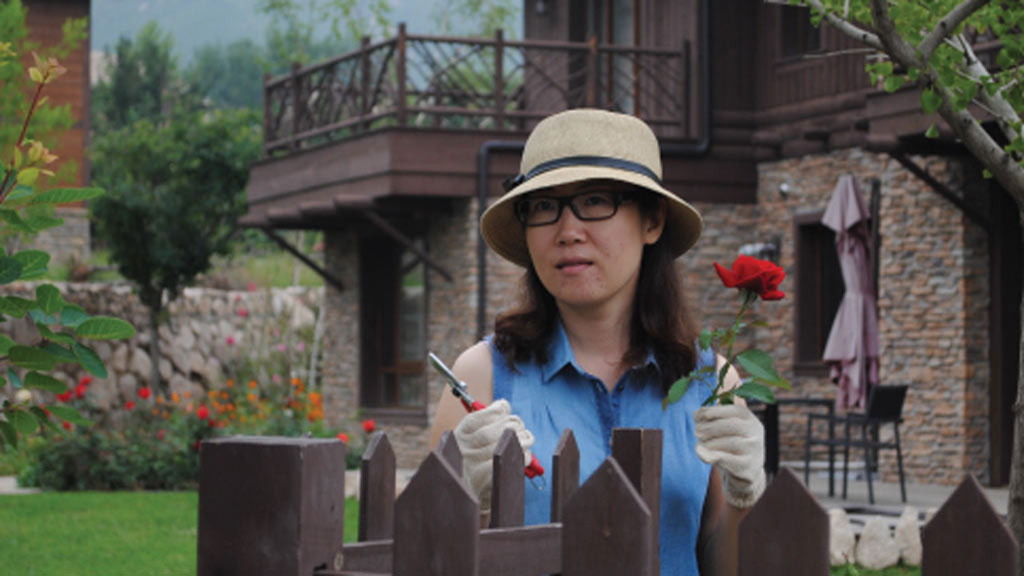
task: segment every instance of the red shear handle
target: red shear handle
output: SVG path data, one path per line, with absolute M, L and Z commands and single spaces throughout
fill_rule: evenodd
M 544 474 L 544 469 L 535 455 L 531 454 L 531 461 L 528 466 L 525 467 L 525 475 L 531 479 Z M 474 400 L 471 405 L 464 400 L 461 401 L 467 412 L 474 412 L 486 408 L 485 404 Z

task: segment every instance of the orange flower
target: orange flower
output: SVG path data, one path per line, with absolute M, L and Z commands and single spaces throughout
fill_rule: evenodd
M 177 404 L 180 400 L 180 398 L 177 392 L 173 392 L 171 397 L 173 402 Z
M 164 403 L 164 399 L 163 396 L 158 396 L 156 399 L 157 403 L 162 405 Z
M 209 390 L 208 393 L 208 397 L 211 398 L 215 398 L 217 393 L 215 390 Z
M 185 399 L 189 399 L 191 396 L 191 395 L 190 391 L 185 391 L 183 395 Z
M 159 414 L 159 410 L 157 408 L 153 408 L 151 411 L 154 416 L 158 415 Z M 134 403 L 133 404 L 134 406 Z
M 320 394 L 315 392 L 311 392 L 308 396 L 311 403 L 315 406 L 320 406 L 322 399 Z
M 228 379 L 226 382 L 226 387 L 228 388 L 232 388 L 233 386 L 233 381 L 232 379 Z
M 229 397 L 229 395 L 227 391 L 221 391 L 220 394 L 220 398 L 224 400 L 227 400 Z
M 258 397 L 253 393 L 249 393 L 247 396 L 248 401 L 251 403 L 256 403 L 258 399 Z
M 291 380 L 291 384 L 296 387 L 298 387 L 302 385 L 302 380 L 294 376 Z
M 248 385 L 250 389 L 254 389 L 258 387 L 258 383 L 254 380 L 250 380 Z

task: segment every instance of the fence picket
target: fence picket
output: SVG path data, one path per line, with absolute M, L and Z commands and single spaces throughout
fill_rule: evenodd
M 393 576 L 476 576 L 479 559 L 479 504 L 463 483 L 460 474 L 437 453 L 431 453 L 426 458 L 395 503 L 395 523 L 393 553 Z
M 452 431 L 446 429 L 442 434 L 434 451 L 442 457 L 457 473 L 461 477 L 463 472 L 462 455 Z
M 995 511 L 982 491 L 978 481 L 969 474 L 924 528 L 922 534 L 923 555 L 922 560 L 922 576 L 1012 576 L 1016 576 L 1018 569 L 1018 545 L 1008 528 Z
M 572 493 L 579 488 L 579 451 L 572 429 L 564 429 L 553 454 L 551 477 L 552 500 L 551 505 L 551 522 L 560 522 L 562 518 L 562 510 Z
M 493 464 L 490 528 L 523 526 L 524 518 L 524 457 L 521 445 L 513 429 L 505 429 L 502 434 L 495 449 Z
M 389 440 L 384 432 L 377 432 L 371 437 L 361 460 L 359 514 L 359 541 L 389 539 L 393 536 L 394 516 L 396 458 Z
M 606 576 L 628 574 L 635 576 L 651 576 L 651 549 L 654 540 L 650 512 L 640 495 L 627 478 L 614 458 L 608 458 L 579 489 L 574 492 L 563 508 L 562 546 L 563 576 Z
M 660 534 L 660 516 L 663 432 L 659 429 L 613 428 L 611 452 L 626 476 L 637 490 L 651 513 L 652 534 L 656 536 Z M 656 576 L 660 575 L 660 557 L 658 539 L 654 538 L 650 552 L 651 556 L 651 575 Z
M 740 576 L 819 576 L 829 573 L 830 566 L 829 549 L 829 521 L 827 513 L 814 497 L 789 469 L 783 468 L 742 522 L 739 530 L 738 572 Z

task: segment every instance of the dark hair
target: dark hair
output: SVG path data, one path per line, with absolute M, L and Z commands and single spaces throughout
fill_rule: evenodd
M 622 360 L 627 365 L 640 364 L 652 350 L 660 370 L 663 393 L 679 378 L 692 370 L 696 362 L 695 336 L 680 277 L 675 267 L 675 259 L 665 240 L 664 230 L 658 242 L 644 246 L 630 327 L 630 346 Z M 511 367 L 514 363 L 535 360 L 541 364 L 547 361 L 547 344 L 556 324 L 558 313 L 554 298 L 543 286 L 532 264 L 523 276 L 523 290 L 518 307 L 501 314 L 496 318 L 494 343 Z M 635 194 L 643 214 L 652 214 L 663 200 L 652 193 L 638 189 Z

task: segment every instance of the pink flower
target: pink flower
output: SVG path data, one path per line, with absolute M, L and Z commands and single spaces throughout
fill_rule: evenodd
M 287 345 L 283 343 L 279 343 L 281 344 L 278 344 L 277 349 L 281 352 L 286 352 L 287 350 Z
M 250 282 L 248 285 L 248 289 L 251 293 L 252 292 L 257 290 L 257 285 L 254 283 L 256 282 Z
M 125 403 L 125 408 L 127 411 L 131 411 L 135 406 L 135 402 L 130 400 Z
M 162 429 L 157 432 L 157 436 L 158 440 L 162 440 L 164 439 L 166 434 L 166 430 Z
M 304 351 L 305 346 L 304 342 L 301 341 L 297 343 L 296 348 L 297 351 L 300 352 Z
M 227 336 L 225 340 L 227 345 L 229 346 L 233 346 L 235 344 L 235 340 L 231 335 Z
M 280 383 L 281 380 L 279 375 L 275 373 L 272 377 L 272 381 L 275 383 Z
M 248 312 L 246 308 L 242 307 L 238 307 L 237 312 L 238 316 L 243 317 L 243 318 L 248 316 Z

